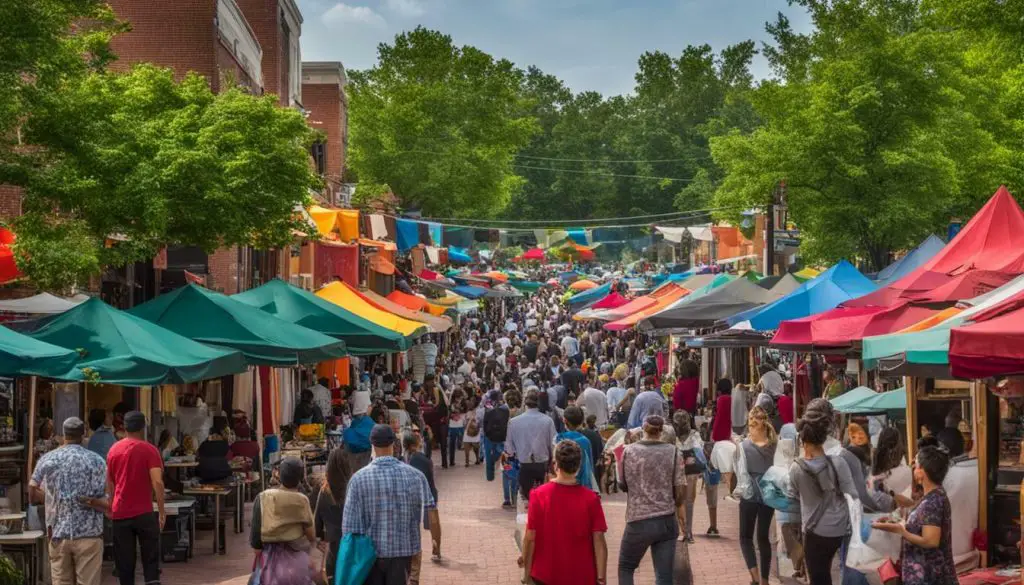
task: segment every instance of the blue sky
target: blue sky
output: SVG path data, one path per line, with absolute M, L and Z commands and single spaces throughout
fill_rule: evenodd
M 376 44 L 393 39 L 395 34 L 420 24 L 450 34 L 457 45 L 471 44 L 497 57 L 506 57 L 520 66 L 536 65 L 546 72 L 561 77 L 574 91 L 595 90 L 609 96 L 631 92 L 637 59 L 645 51 L 660 50 L 677 56 L 686 45 L 708 43 L 717 50 L 745 39 L 767 40 L 763 25 L 781 11 L 789 16 L 797 30 L 807 31 L 810 21 L 801 9 L 788 6 L 787 0 L 330 0 L 297 0 L 304 17 L 302 36 L 303 60 L 341 60 L 349 70 L 371 67 L 376 59 Z M 770 73 L 765 61 L 759 57 L 754 65 L 754 76 L 763 77 Z

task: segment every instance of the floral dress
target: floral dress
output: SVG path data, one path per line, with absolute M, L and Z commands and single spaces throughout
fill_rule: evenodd
M 916 535 L 921 535 L 924 526 L 939 526 L 941 530 L 939 546 L 933 549 L 925 549 L 912 544 L 904 539 L 902 546 L 901 568 L 903 585 L 956 585 L 958 581 L 953 558 L 951 540 L 951 507 L 945 491 L 940 487 L 927 494 L 910 515 L 906 523 L 907 530 Z

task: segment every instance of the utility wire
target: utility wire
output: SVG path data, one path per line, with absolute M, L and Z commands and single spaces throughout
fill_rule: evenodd
M 398 220 L 407 220 L 421 222 L 429 221 L 433 223 L 437 223 L 444 227 L 488 230 L 492 229 L 513 232 L 531 233 L 541 229 L 559 229 L 564 226 L 559 226 L 557 222 L 546 225 L 521 228 L 508 228 L 499 226 L 473 225 L 437 222 L 422 218 L 407 218 L 386 214 L 380 214 Z M 575 229 L 595 229 L 599 228 L 612 229 L 639 227 L 650 227 L 651 221 L 642 223 L 609 225 L 590 225 L 580 226 Z M 680 222 L 688 222 L 695 221 L 705 216 L 710 216 L 711 212 L 707 211 L 692 217 L 674 218 L 663 221 L 657 223 L 666 227 L 689 227 L 686 225 L 665 225 Z
M 583 170 L 543 167 L 513 164 L 512 166 L 516 168 L 560 172 L 598 176 L 632 178 L 679 182 L 692 182 L 694 178 L 676 178 L 641 175 L 595 172 Z
M 658 159 L 612 160 L 576 159 L 564 158 L 544 157 L 520 154 L 516 154 L 517 158 L 546 161 L 559 162 L 573 162 L 584 163 L 607 164 L 628 164 L 651 163 L 685 162 L 693 159 L 682 158 Z
M 493 219 L 474 219 L 468 221 L 479 222 L 517 224 L 529 224 L 538 223 L 548 225 L 556 224 L 563 225 L 577 223 L 584 223 L 591 225 L 601 222 L 612 221 L 629 221 L 653 218 L 667 218 L 671 216 L 681 216 L 673 219 L 684 219 L 689 215 L 702 216 L 710 212 L 738 209 L 741 207 L 727 207 L 709 208 L 659 214 L 655 214 L 601 218 L 583 219 L 549 220 L 515 220 Z M 434 222 L 455 221 L 467 221 L 467 218 L 437 217 L 422 217 L 421 220 Z M 672 219 L 662 219 L 661 221 L 672 221 Z

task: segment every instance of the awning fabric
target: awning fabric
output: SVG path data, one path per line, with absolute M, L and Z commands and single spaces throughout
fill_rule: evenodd
M 256 307 L 282 320 L 305 327 L 344 341 L 350 354 L 365 355 L 406 351 L 411 345 L 410 339 L 400 333 L 387 329 L 352 311 L 341 307 L 310 292 L 286 283 L 278 278 L 254 289 L 232 296 L 234 300 Z
M 878 282 L 884 285 L 894 282 L 913 272 L 941 251 L 946 244 L 938 237 L 933 234 L 911 251 L 882 270 L 875 277 Z
M 89 379 L 85 372 L 95 373 L 103 383 L 131 386 L 189 383 L 243 372 L 247 367 L 243 355 L 236 351 L 213 347 L 196 342 L 143 319 L 118 310 L 97 299 L 93 298 L 61 314 L 49 318 L 29 335 L 38 340 L 72 350 L 81 350 L 82 356 L 76 364 L 77 380 Z
M 959 303 L 963 310 L 955 315 L 924 330 L 865 337 L 862 343 L 862 356 L 867 367 L 872 368 L 884 360 L 883 370 L 910 365 L 935 366 L 945 366 L 948 362 L 950 330 L 975 320 L 985 312 L 1013 299 L 1024 292 L 1024 275 L 996 290 Z
M 834 398 L 828 399 L 833 408 L 841 412 L 847 412 L 842 410 L 849 405 L 858 403 L 863 400 L 875 397 L 878 393 L 871 389 L 863 386 L 852 389 Z
M 1024 293 L 979 316 L 980 321 L 950 330 L 949 353 L 949 361 L 951 372 L 955 377 L 975 379 L 1024 373 Z
M 852 343 L 868 336 L 885 334 L 900 330 L 935 314 L 938 310 L 923 306 L 912 305 L 904 302 L 893 307 L 868 307 L 838 308 L 804 318 L 782 322 L 771 343 L 772 346 L 784 346 L 790 348 L 833 348 L 850 347 Z
M 380 310 L 389 312 L 403 318 L 421 323 L 428 327 L 429 333 L 443 333 L 449 330 L 452 325 L 451 319 L 444 317 L 437 317 L 425 312 L 410 309 L 370 290 L 358 291 L 362 298 Z
M 316 292 L 317 296 L 364 318 L 380 326 L 408 337 L 417 337 L 426 332 L 425 324 L 400 317 L 394 314 L 377 308 L 367 301 L 357 290 L 342 282 L 335 282 L 327 285 Z
M 709 327 L 717 322 L 738 312 L 756 307 L 778 299 L 781 295 L 765 289 L 745 278 L 737 278 L 701 296 L 688 295 L 674 305 L 644 319 L 638 326 L 642 329 L 677 329 Z
M 78 305 L 89 297 L 74 298 L 70 299 L 56 296 L 45 292 L 29 297 L 0 301 L 0 312 L 8 312 L 28 314 L 55 314 L 64 312 Z
M 765 306 L 736 314 L 726 320 L 732 326 L 745 321 L 749 322 L 748 328 L 761 331 L 776 330 L 783 321 L 805 317 L 827 311 L 843 303 L 874 291 L 877 287 L 872 281 L 860 273 L 852 264 L 843 260 L 816 277 L 802 284 L 791 293 Z
M 419 230 L 419 222 L 405 219 L 397 219 L 396 222 L 397 235 L 396 240 L 398 247 L 401 252 L 405 252 L 414 247 L 420 243 Z
M 189 284 L 130 309 L 129 313 L 195 341 L 241 351 L 249 365 L 284 366 L 311 364 L 347 356 L 344 342 L 314 330 L 279 319 L 257 308 L 193 284 Z
M 5 227 L 0 227 L 0 285 L 20 278 L 22 275 L 17 266 L 12 246 L 16 239 L 14 233 Z
M 654 313 L 670 305 L 691 292 L 691 291 L 675 284 L 670 283 L 653 292 L 651 296 L 655 301 L 652 305 L 621 317 L 606 324 L 604 328 L 611 331 L 619 331 L 629 329 L 646 316 Z M 628 304 L 618 309 L 611 309 L 610 313 L 618 312 L 630 305 Z
M 589 309 L 595 308 L 589 304 L 599 301 L 610 293 L 612 284 L 611 282 L 607 282 L 599 286 L 575 294 L 569 299 L 568 303 L 570 311 L 576 311 L 585 307 Z
M 9 376 L 27 376 L 34 375 L 58 379 L 80 379 L 74 367 L 79 355 L 75 350 L 53 345 L 0 326 L 0 375 Z
M 545 259 L 545 253 L 543 249 L 539 248 L 533 248 L 526 251 L 522 256 L 523 260 L 539 261 Z
M 629 299 L 621 295 L 617 292 L 613 292 L 588 307 L 591 309 L 612 309 L 620 307 L 629 302 Z
M 593 289 L 598 287 L 599 285 L 593 281 L 584 279 L 585 280 L 578 280 L 570 284 L 568 288 L 575 291 L 580 291 L 580 292 Z
M 957 301 L 975 296 L 981 291 L 990 290 L 1003 285 L 1017 275 L 1024 273 L 1024 212 L 1005 187 L 1001 187 L 994 195 L 947 245 L 916 270 L 872 294 L 861 297 L 846 306 L 892 305 L 902 300 L 933 303 Z

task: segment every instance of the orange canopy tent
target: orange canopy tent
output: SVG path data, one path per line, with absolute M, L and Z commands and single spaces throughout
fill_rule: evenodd
M 395 290 L 386 296 L 391 301 L 413 311 L 424 311 L 436 316 L 440 316 L 446 311 L 445 307 L 433 304 L 425 299 L 415 295 L 411 295 L 398 290 Z
M 658 312 L 679 300 L 692 292 L 685 288 L 674 285 L 670 287 L 666 285 L 664 293 L 658 296 L 654 304 L 628 315 L 618 320 L 605 324 L 604 329 L 611 331 L 619 331 L 629 329 L 633 327 L 643 319 Z
M 598 284 L 592 281 L 588 280 L 578 280 L 569 285 L 570 290 L 578 291 L 582 291 L 589 290 L 595 288 L 599 286 Z

